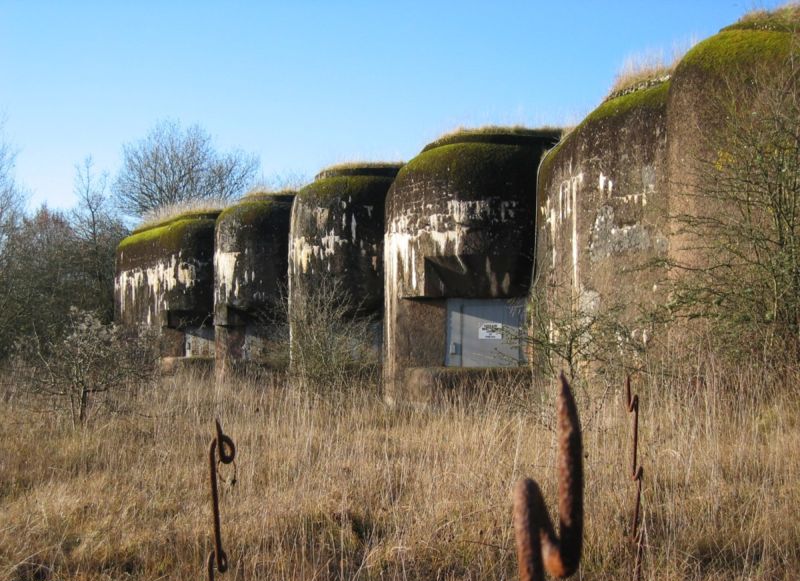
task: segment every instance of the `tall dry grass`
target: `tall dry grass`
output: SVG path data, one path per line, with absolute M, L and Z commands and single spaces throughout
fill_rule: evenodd
M 627 55 L 615 77 L 607 98 L 620 95 L 651 83 L 659 82 L 668 78 L 685 54 L 698 42 L 693 38 L 680 43 L 674 43 L 671 50 L 667 55 L 663 49 L 653 49 Z
M 223 541 L 232 565 L 225 579 L 514 579 L 516 575 L 510 514 L 512 485 L 524 474 L 537 478 L 552 510 L 555 504 L 553 383 L 493 391 L 490 396 L 448 403 L 429 409 L 388 409 L 372 385 L 352 386 L 320 396 L 299 388 L 287 388 L 281 380 L 215 385 L 209 381 L 184 376 L 165 379 L 158 387 L 126 395 L 116 414 L 99 414 L 84 430 L 73 430 L 61 416 L 33 411 L 24 396 L 8 394 L 0 413 L 0 579 L 185 579 L 202 577 L 204 560 L 212 545 L 206 454 L 215 415 L 237 444 L 238 484 L 221 486 Z M 733 373 L 710 370 L 703 383 L 656 373 L 634 382 L 641 399 L 640 455 L 645 471 L 642 512 L 646 546 L 645 579 L 796 579 L 800 552 L 799 502 L 800 440 L 798 373 L 775 385 L 751 368 Z M 626 530 L 632 508 L 633 483 L 629 479 L 629 424 L 621 382 L 598 382 L 576 388 L 584 428 L 586 488 L 586 537 L 580 578 L 592 579 L 628 577 L 632 561 Z M 231 477 L 231 468 L 222 466 L 222 477 Z

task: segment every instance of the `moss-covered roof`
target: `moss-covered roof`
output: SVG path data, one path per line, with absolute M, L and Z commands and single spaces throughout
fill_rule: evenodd
M 217 218 L 217 224 L 230 220 L 234 220 L 241 224 L 251 224 L 262 218 L 271 214 L 277 209 L 285 210 L 289 209 L 297 193 L 289 190 L 284 190 L 279 192 L 255 192 L 249 194 L 236 203 L 222 211 Z
M 753 63 L 760 60 L 770 60 L 787 56 L 792 46 L 792 35 L 785 32 L 744 27 L 726 29 L 715 35 L 699 43 L 688 52 L 678 65 L 677 70 L 680 71 L 688 67 L 697 67 L 708 70 L 717 71 L 732 70 L 736 67 Z
M 505 182 L 524 183 L 535 177 L 536 166 L 543 151 L 556 144 L 563 130 L 556 128 L 531 129 L 520 127 L 499 127 L 491 126 L 476 129 L 462 130 L 446 135 L 428 145 L 402 169 L 398 176 L 398 181 L 423 176 L 427 179 L 447 179 L 454 189 L 461 191 L 481 191 L 497 188 L 499 174 L 505 174 Z
M 663 107 L 666 103 L 670 85 L 670 81 L 666 80 L 648 85 L 633 91 L 627 92 L 619 96 L 611 98 L 605 101 L 585 118 L 581 125 L 589 123 L 613 116 L 623 115 L 634 109 L 655 109 Z
M 365 202 L 370 203 L 383 198 L 394 180 L 394 173 L 391 177 L 383 175 L 338 175 L 320 178 L 300 190 L 297 195 L 298 199 L 306 203 L 324 205 L 329 204 L 337 200 L 351 199 L 355 202 Z
M 147 226 L 133 231 L 131 235 L 123 239 L 117 247 L 118 252 L 145 245 L 160 245 L 165 251 L 170 252 L 179 250 L 185 235 L 198 228 L 212 227 L 220 212 L 197 211 L 189 212 L 176 216 L 157 224 Z
M 403 165 L 403 162 L 351 162 L 334 165 L 324 169 L 315 176 L 315 180 L 322 180 L 334 177 L 363 176 L 394 178 Z
M 788 55 L 794 41 L 789 31 L 800 31 L 800 5 L 794 4 L 769 12 L 757 12 L 747 16 L 738 22 L 723 29 L 717 34 L 697 44 L 679 61 L 671 75 L 651 79 L 614 93 L 586 117 L 575 130 L 573 134 L 578 134 L 588 125 L 637 111 L 657 110 L 666 107 L 672 81 L 686 72 L 690 68 L 719 72 L 727 70 L 738 70 L 741 66 L 760 61 L 776 60 Z M 572 132 L 546 154 L 539 171 L 546 174 L 557 153 L 570 138 Z
M 584 119 L 573 131 L 568 134 L 546 154 L 542 160 L 539 172 L 545 174 L 549 171 L 549 167 L 564 144 L 568 142 L 573 135 L 578 135 L 587 126 L 601 121 L 610 119 L 636 111 L 656 111 L 666 106 L 671 84 L 671 79 L 644 84 L 632 91 L 625 91 L 621 95 L 607 99 Z
M 163 220 L 138 227 L 132 231 L 132 235 L 144 233 L 150 230 L 162 228 L 176 222 L 195 219 L 199 220 L 210 219 L 215 220 L 217 216 L 221 213 L 221 210 L 193 210 L 184 212 L 169 217 Z
M 448 188 L 463 195 L 469 192 L 485 195 L 502 195 L 498 188 L 518 188 L 535 181 L 535 173 L 539 158 L 544 150 L 554 142 L 540 143 L 538 148 L 526 145 L 477 142 L 454 143 L 423 151 L 406 165 L 397 176 L 396 187 L 403 189 L 407 182 L 413 182 L 419 179 L 430 180 L 442 180 L 448 183 Z
M 506 127 L 498 126 L 487 126 L 473 129 L 461 129 L 443 136 L 425 146 L 422 151 L 425 152 L 443 146 L 464 143 L 479 143 L 499 145 L 539 145 L 543 141 L 556 141 L 560 138 L 562 129 L 549 127 L 533 129 L 517 126 Z
M 736 23 L 722 29 L 723 31 L 732 30 L 768 30 L 788 32 L 793 31 L 797 32 L 800 28 L 800 4 L 794 3 L 769 11 L 763 10 L 757 10 L 746 15 Z

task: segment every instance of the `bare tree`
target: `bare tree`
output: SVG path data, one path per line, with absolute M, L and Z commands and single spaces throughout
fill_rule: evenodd
M 13 344 L 36 333 L 46 341 L 62 333 L 69 306 L 80 305 L 86 297 L 85 289 L 76 262 L 76 250 L 74 233 L 65 214 L 42 206 L 33 215 L 23 217 L 7 242 L 4 250 L 5 260 L 2 276 L 7 282 L 4 292 L 4 307 L 0 314 L 0 358 L 7 354 Z
M 71 211 L 70 220 L 76 238 L 78 265 L 85 283 L 87 295 L 84 307 L 96 312 L 104 323 L 113 319 L 113 296 L 115 249 L 117 245 L 128 233 L 122 221 L 113 213 L 108 195 L 108 175 L 104 172 L 98 175 L 93 171 L 93 159 L 88 155 L 81 164 L 76 164 L 76 174 L 74 184 L 74 192 L 78 199 L 78 205 Z
M 12 147 L 2 136 L 3 123 L 0 119 L 0 260 L 2 257 L 4 246 L 11 232 L 17 225 L 22 214 L 24 198 L 15 180 L 13 173 L 16 153 Z
M 15 298 L 17 286 L 17 281 L 11 270 L 13 240 L 20 226 L 23 210 L 23 197 L 14 179 L 13 171 L 15 156 L 15 152 L 8 142 L 2 137 L 2 122 L 0 122 L 0 358 L 4 352 L 5 340 L 15 323 Z
M 243 192 L 253 179 L 259 163 L 256 157 L 237 150 L 224 154 L 218 153 L 213 146 L 210 135 L 198 125 L 191 125 L 184 131 L 178 122 L 162 121 L 140 142 L 125 145 L 123 166 L 114 182 L 113 189 L 119 209 L 132 216 L 141 216 L 160 207 L 200 199 L 230 199 Z

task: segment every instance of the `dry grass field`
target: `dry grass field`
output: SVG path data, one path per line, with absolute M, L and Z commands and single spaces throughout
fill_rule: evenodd
M 73 429 L 68 419 L 6 386 L 0 411 L 0 579 L 203 579 L 204 561 L 212 546 L 207 456 L 215 415 L 237 445 L 237 483 L 231 487 L 232 467 L 220 467 L 223 540 L 232 567 L 221 579 L 317 580 L 516 579 L 510 500 L 513 483 L 525 474 L 536 478 L 554 510 L 554 384 L 509 386 L 492 394 L 422 410 L 385 407 L 373 385 L 349 386 L 323 395 L 287 385 L 283 379 L 216 386 L 209 380 L 176 375 L 149 389 L 120 395 L 106 402 L 84 429 Z M 779 382 L 766 378 L 756 369 L 707 372 L 704 383 L 653 373 L 633 380 L 641 398 L 640 459 L 643 469 L 644 579 L 798 579 L 800 558 L 800 392 L 799 373 Z M 635 489 L 629 478 L 629 417 L 623 406 L 623 383 L 598 381 L 575 388 L 584 429 L 586 522 L 584 557 L 577 579 L 629 579 L 633 555 L 626 534 Z

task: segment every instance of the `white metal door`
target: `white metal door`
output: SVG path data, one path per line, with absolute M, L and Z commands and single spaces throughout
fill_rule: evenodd
M 523 302 L 498 299 L 453 299 L 447 300 L 447 351 L 445 361 L 447 366 L 462 367 L 500 367 L 517 366 L 522 360 L 522 354 L 520 334 L 523 318 Z

